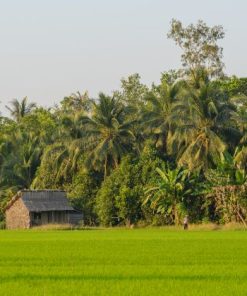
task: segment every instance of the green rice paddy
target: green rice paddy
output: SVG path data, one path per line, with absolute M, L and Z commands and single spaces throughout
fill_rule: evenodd
M 239 295 L 247 295 L 247 231 L 176 231 L 160 229 L 108 229 L 110 230 L 44 231 L 0 231 L 0 295 L 31 295 L 139 295 Z

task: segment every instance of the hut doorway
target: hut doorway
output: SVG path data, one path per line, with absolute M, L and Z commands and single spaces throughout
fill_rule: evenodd
M 41 225 L 42 224 L 41 213 L 42 212 L 36 212 L 32 213 L 33 218 L 32 216 L 33 225 Z

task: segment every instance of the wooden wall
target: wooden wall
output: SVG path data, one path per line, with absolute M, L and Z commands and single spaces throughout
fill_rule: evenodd
M 36 226 L 50 224 L 63 224 L 68 223 L 69 219 L 68 213 L 65 211 L 50 211 L 46 212 L 41 212 L 40 215 L 41 216 L 40 219 L 35 219 L 35 213 L 30 213 L 31 219 L 31 224 L 32 226 Z

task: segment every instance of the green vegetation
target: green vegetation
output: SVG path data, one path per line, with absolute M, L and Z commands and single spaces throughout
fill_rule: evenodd
M 97 99 L 91 99 L 87 92 L 82 93 L 78 92 L 66 97 L 55 107 L 48 109 L 37 106 L 26 98 L 22 100 L 12 100 L 7 108 L 11 117 L 0 116 L 0 221 L 3 226 L 5 204 L 17 191 L 24 188 L 41 189 L 63 189 L 67 191 L 72 203 L 85 214 L 84 224 L 89 226 L 144 225 L 165 225 L 180 224 L 186 214 L 192 223 L 211 222 L 220 224 L 235 222 L 247 225 L 247 165 L 247 78 L 228 77 L 224 74 L 223 49 L 217 44 L 224 36 L 224 29 L 220 26 L 208 27 L 203 21 L 184 27 L 180 21 L 172 20 L 168 38 L 172 39 L 182 50 L 181 58 L 182 68 L 162 73 L 160 82 L 149 87 L 142 83 L 138 73 L 121 80 L 121 88 L 110 95 L 100 93 Z
M 247 284 L 246 277 L 246 250 L 247 236 L 245 231 L 179 231 L 159 229 L 135 229 L 131 230 L 109 229 L 108 230 L 68 231 L 0 231 L 0 261 L 1 267 L 0 282 L 0 294 L 5 296 L 12 295 L 102 295 L 199 295 L 239 295 L 246 295 Z

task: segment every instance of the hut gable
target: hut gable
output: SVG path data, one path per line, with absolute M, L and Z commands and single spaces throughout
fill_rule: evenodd
M 30 226 L 30 219 L 29 212 L 25 205 L 20 197 L 21 196 L 16 196 L 14 201 L 11 205 L 11 206 L 6 209 L 6 224 L 8 229 L 24 228 L 29 228 Z

